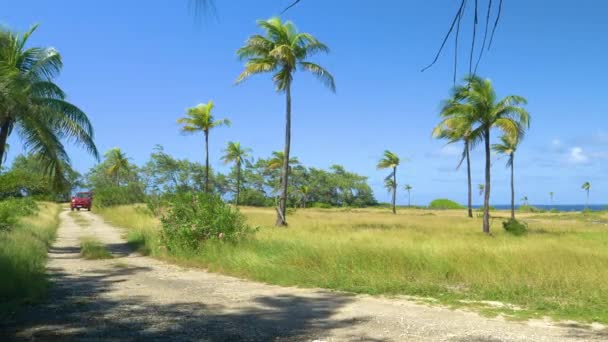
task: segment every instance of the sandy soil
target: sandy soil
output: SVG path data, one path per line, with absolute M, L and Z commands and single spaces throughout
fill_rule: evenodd
M 38 340 L 159 340 L 236 341 L 513 341 L 539 341 L 608 340 L 608 330 L 603 326 L 586 327 L 573 323 L 549 323 L 545 321 L 514 322 L 496 318 L 487 318 L 471 312 L 424 305 L 405 299 L 393 299 L 344 294 L 315 289 L 288 288 L 258 283 L 173 265 L 131 252 L 122 237 L 122 231 L 103 222 L 100 217 L 85 211 L 75 213 L 89 220 L 89 225 L 79 225 L 67 211 L 63 211 L 57 241 L 49 251 L 48 271 L 53 282 L 49 303 L 25 308 L 12 321 L 0 323 L 0 339 Z M 80 237 L 93 236 L 105 243 L 115 258 L 107 260 L 82 260 L 79 255 Z

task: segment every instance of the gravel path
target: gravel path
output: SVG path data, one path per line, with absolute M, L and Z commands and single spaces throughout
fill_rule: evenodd
M 521 323 L 482 317 L 472 312 L 420 305 L 408 300 L 346 295 L 322 290 L 278 287 L 181 267 L 132 253 L 121 237 L 122 231 L 105 223 L 97 216 L 85 211 L 75 213 L 89 220 L 89 225 L 80 226 L 67 211 L 61 213 L 62 222 L 56 242 L 49 252 L 48 270 L 54 283 L 49 303 L 25 309 L 10 322 L 0 323 L 0 339 L 52 340 L 173 340 L 232 341 L 517 341 L 541 341 L 608 340 L 608 331 L 605 327 L 584 328 L 576 324 L 552 324 L 542 321 Z M 94 236 L 107 245 L 114 255 L 114 259 L 86 261 L 79 257 L 80 237 Z

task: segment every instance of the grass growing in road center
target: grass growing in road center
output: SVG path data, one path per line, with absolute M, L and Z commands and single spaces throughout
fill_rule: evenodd
M 397 295 L 401 294 L 435 298 L 444 303 L 460 306 L 483 307 L 481 311 L 507 313 L 519 317 L 537 317 L 542 316 L 608 323 L 608 233 L 604 226 L 579 220 L 577 214 L 567 215 L 557 220 L 551 218 L 551 214 L 522 214 L 518 217 L 529 224 L 529 233 L 522 237 L 512 236 L 503 232 L 500 218 L 494 219 L 492 226 L 494 238 L 481 233 L 481 220 L 466 218 L 464 210 L 401 210 L 396 216 L 385 210 L 363 209 L 299 210 L 289 217 L 290 228 L 273 228 L 275 214 L 271 208 L 242 208 L 250 223 L 262 227 L 254 239 L 241 244 L 208 243 L 199 252 L 175 251 L 170 254 L 159 245 L 158 222 L 140 207 L 105 208 L 100 214 L 116 225 L 129 228 L 129 240 L 151 255 L 236 276 L 287 286 L 319 287 L 361 293 Z M 482 301 L 496 301 L 512 304 L 522 309 L 486 307 Z M 508 213 L 496 211 L 492 215 L 508 217 Z
M 112 254 L 108 251 L 104 244 L 97 240 L 91 237 L 86 237 L 81 240 L 81 249 L 80 253 L 83 258 L 89 260 L 109 259 L 112 258 Z

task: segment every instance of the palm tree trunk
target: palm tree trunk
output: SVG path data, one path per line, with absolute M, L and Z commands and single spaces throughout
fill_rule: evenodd
M 206 155 L 206 159 L 205 166 L 206 164 L 205 171 L 205 192 L 209 194 L 209 141 L 208 143 L 209 132 L 205 131 L 205 143 Z
M 397 187 L 396 178 L 396 173 L 397 169 L 395 166 L 393 169 L 393 185 L 392 204 L 392 208 L 393 214 L 396 214 L 396 191 Z
M 468 217 L 472 218 L 473 217 L 472 210 L 472 186 L 471 175 L 470 154 L 470 149 L 469 142 L 465 140 L 465 152 L 467 165 L 467 169 L 468 191 Z
M 4 155 L 6 151 L 6 144 L 8 137 L 8 136 L 10 129 L 10 121 L 11 120 L 7 119 L 0 125 L 0 169 L 1 169 L 4 159 Z
M 288 192 L 289 163 L 290 155 L 291 127 L 291 82 L 287 80 L 286 91 L 286 118 L 285 135 L 284 158 L 282 171 L 281 184 L 282 191 L 280 196 L 279 205 L 277 212 L 276 226 L 287 226 L 286 217 L 286 208 Z
M 408 192 L 408 208 L 411 207 L 411 194 L 409 189 Z
M 483 233 L 490 234 L 489 210 L 490 188 L 490 181 L 491 183 L 490 174 L 491 163 L 490 142 L 490 128 L 486 128 L 484 133 L 485 147 L 485 155 L 486 159 L 485 164 L 485 176 L 484 199 L 483 227 Z
M 237 162 L 237 181 L 236 194 L 236 198 L 235 203 L 237 207 L 239 203 L 240 188 L 241 172 L 241 166 L 240 162 Z
M 514 181 L 514 154 L 511 154 L 510 159 L 511 157 L 511 219 L 515 220 L 515 201 L 514 196 L 515 198 Z

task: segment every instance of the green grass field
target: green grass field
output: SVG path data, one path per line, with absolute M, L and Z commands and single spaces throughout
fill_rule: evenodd
M 54 240 L 59 222 L 58 216 L 60 209 L 60 205 L 49 203 L 39 203 L 39 212 L 29 217 L 21 218 L 19 224 L 13 230 L 6 232 L 0 232 L 0 273 L 1 277 L 0 286 L 0 317 L 9 314 L 22 303 L 30 303 L 39 301 L 44 299 L 47 292 L 48 284 L 45 272 L 45 267 L 47 256 L 47 250 L 50 244 Z
M 543 214 L 522 214 L 518 217 L 529 223 L 530 233 L 521 237 L 510 236 L 502 231 L 501 218 L 495 218 L 492 224 L 493 238 L 481 234 L 481 218 L 467 219 L 464 210 L 435 211 L 431 210 L 400 210 L 397 216 L 384 209 L 301 209 L 289 217 L 290 226 L 286 229 L 272 227 L 275 218 L 273 209 L 247 208 L 241 209 L 251 224 L 261 226 L 254 240 L 235 245 L 218 243 L 208 244 L 198 253 L 176 253 L 169 255 L 160 245 L 158 232 L 159 222 L 148 214 L 143 206 L 128 206 L 99 210 L 106 220 L 118 226 L 128 227 L 128 240 L 144 253 L 187 265 L 205 267 L 213 271 L 275 284 L 325 288 L 359 293 L 427 297 L 448 305 L 469 306 L 488 314 L 502 313 L 517 318 L 549 316 L 558 319 L 570 319 L 608 323 L 608 214 L 598 214 L 589 219 L 579 213 Z M 502 307 L 491 305 L 484 301 L 494 301 L 510 304 Z M 493 212 L 497 216 L 508 217 L 507 212 Z

